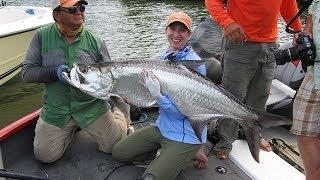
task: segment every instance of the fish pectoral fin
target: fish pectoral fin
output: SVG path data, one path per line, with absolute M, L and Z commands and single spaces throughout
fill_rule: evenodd
M 190 123 L 196 135 L 200 142 L 203 142 L 202 138 L 201 140 L 203 130 L 208 123 L 213 120 L 224 119 L 225 117 L 226 116 L 215 114 L 217 115 L 207 114 L 204 114 L 200 115 L 196 115 L 189 117 Z

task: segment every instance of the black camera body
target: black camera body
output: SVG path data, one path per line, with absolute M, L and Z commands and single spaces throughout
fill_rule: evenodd
M 310 37 L 310 36 L 303 34 L 299 34 L 299 35 L 296 42 L 297 44 L 296 46 L 286 49 L 281 50 L 277 50 L 274 55 L 277 65 L 282 65 L 295 59 L 300 59 L 304 66 L 308 66 L 313 65 L 315 60 L 316 54 L 316 50 L 315 45 L 313 41 Z

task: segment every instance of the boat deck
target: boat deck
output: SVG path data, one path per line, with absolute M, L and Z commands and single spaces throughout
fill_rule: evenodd
M 2 154 L 4 154 L 3 159 L 5 170 L 9 172 L 35 176 L 56 180 L 60 179 L 63 180 L 83 179 L 87 180 L 91 179 L 126 180 L 131 180 L 140 179 L 144 171 L 144 168 L 133 164 L 127 164 L 113 160 L 110 154 L 106 154 L 98 150 L 96 144 L 86 132 L 82 131 L 78 131 L 62 158 L 55 162 L 50 164 L 44 164 L 39 162 L 34 159 L 32 148 L 35 124 L 33 124 L 13 136 L 7 140 L 1 143 Z M 209 168 L 202 170 L 198 170 L 191 165 L 183 172 L 179 175 L 178 180 L 187 180 L 198 179 L 207 180 L 211 179 L 230 180 L 244 180 L 251 179 L 231 161 L 229 159 L 225 160 L 220 160 L 213 156 L 209 156 Z M 146 122 L 134 125 L 136 129 L 138 129 L 149 125 L 154 122 L 153 117 L 149 117 Z M 216 169 L 223 166 L 227 171 L 224 173 L 218 173 Z M 212 145 L 209 141 L 206 145 L 206 151 L 208 152 Z

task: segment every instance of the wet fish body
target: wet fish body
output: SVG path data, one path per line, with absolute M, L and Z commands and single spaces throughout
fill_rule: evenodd
M 283 117 L 257 111 L 246 106 L 221 87 L 195 73 L 191 72 L 184 66 L 178 63 L 159 61 L 113 61 L 106 63 L 96 64 L 92 66 L 82 67 L 75 66 L 71 69 L 70 76 L 65 76 L 66 80 L 72 85 L 89 94 L 95 97 L 106 100 L 111 96 L 118 96 L 122 97 L 128 102 L 140 107 L 150 107 L 156 103 L 156 99 L 152 97 L 146 87 L 140 83 L 141 72 L 145 69 L 153 71 L 160 83 L 162 94 L 169 94 L 173 100 L 176 106 L 182 114 L 188 117 L 193 128 L 198 138 L 201 139 L 201 133 L 208 122 L 219 119 L 228 120 L 234 120 L 240 123 L 245 130 L 249 147 L 254 159 L 259 163 L 259 143 L 260 139 L 259 135 L 261 127 L 268 127 L 287 124 L 291 121 Z

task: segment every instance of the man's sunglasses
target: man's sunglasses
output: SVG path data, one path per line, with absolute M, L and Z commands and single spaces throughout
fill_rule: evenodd
M 65 9 L 61 9 L 61 8 L 58 10 L 62 11 L 72 14 L 76 14 L 78 11 L 79 9 L 79 12 L 85 12 L 85 5 L 82 4 L 78 6 L 79 7 L 73 6 Z

